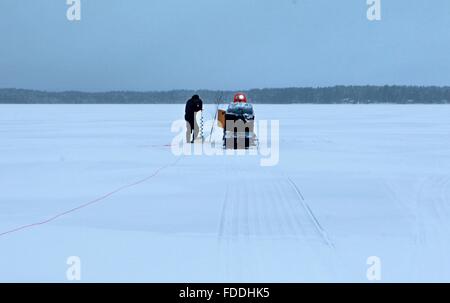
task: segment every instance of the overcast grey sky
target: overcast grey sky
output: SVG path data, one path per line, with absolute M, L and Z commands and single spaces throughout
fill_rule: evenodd
M 395 84 L 450 85 L 450 0 L 382 0 L 382 21 L 370 23 L 366 17 L 366 0 L 129 0 L 82 0 L 81 22 L 69 22 L 66 18 L 66 0 L 0 0 L 0 88 L 11 87 L 50 90 L 78 90 L 93 91 L 116 90 L 159 90 L 188 88 L 229 89 L 300 86 L 324 86 L 342 84 Z

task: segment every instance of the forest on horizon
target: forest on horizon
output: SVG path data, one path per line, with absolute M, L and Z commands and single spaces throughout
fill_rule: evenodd
M 426 86 L 368 86 L 354 86 L 310 87 L 274 88 L 243 90 L 248 96 L 250 102 L 258 104 L 371 104 L 382 103 L 405 104 L 450 104 L 450 87 Z M 194 94 L 199 94 L 205 103 L 229 102 L 237 91 L 190 90 L 150 91 L 146 92 L 128 91 L 94 92 L 67 91 L 61 92 L 52 92 L 22 89 L 0 89 L 0 104 L 179 104 L 184 103 Z

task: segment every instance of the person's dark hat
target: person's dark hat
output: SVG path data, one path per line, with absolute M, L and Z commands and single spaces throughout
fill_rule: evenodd
M 200 99 L 199 95 L 193 95 L 192 98 L 194 100 L 199 100 Z

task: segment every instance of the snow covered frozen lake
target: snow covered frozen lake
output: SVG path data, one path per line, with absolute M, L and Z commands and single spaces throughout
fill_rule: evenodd
M 175 134 L 170 131 L 172 122 L 183 117 L 184 105 L 0 105 L 0 282 L 43 281 L 66 282 L 67 258 L 74 255 L 81 259 L 81 282 L 131 281 L 156 282 L 262 282 L 367 281 L 368 259 L 374 255 L 380 261 L 382 282 L 430 281 L 450 281 L 450 106 L 440 105 L 255 105 L 256 119 L 280 120 L 280 156 L 278 166 L 260 167 L 259 156 L 174 156 L 168 146 Z M 215 106 L 207 105 L 205 115 L 212 115 Z

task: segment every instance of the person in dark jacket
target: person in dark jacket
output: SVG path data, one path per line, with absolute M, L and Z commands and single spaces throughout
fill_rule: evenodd
M 197 122 L 195 117 L 197 112 L 201 111 L 203 106 L 203 102 L 202 101 L 198 95 L 193 95 L 192 98 L 187 101 L 185 109 L 186 131 L 186 142 L 189 143 L 193 143 L 196 138 L 197 138 L 199 131 L 198 123 Z M 191 140 L 191 135 L 193 132 L 193 136 Z

